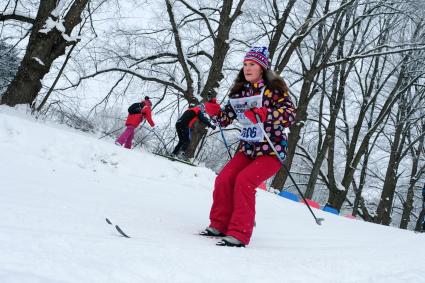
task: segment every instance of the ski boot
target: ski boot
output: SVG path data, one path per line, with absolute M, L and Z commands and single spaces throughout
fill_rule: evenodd
M 221 238 L 223 239 L 216 243 L 217 246 L 221 246 L 236 247 L 245 247 L 245 245 L 240 241 L 234 237 L 232 236 L 227 236 L 223 238 Z

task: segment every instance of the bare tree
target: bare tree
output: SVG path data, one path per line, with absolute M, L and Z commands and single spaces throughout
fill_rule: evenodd
M 297 49 L 301 49 L 298 53 L 303 54 L 301 43 L 317 29 L 318 39 L 311 42 L 314 46 L 310 47 L 306 46 L 306 48 L 314 52 L 309 60 L 310 66 L 306 65 L 305 60 L 301 60 L 302 74 L 302 83 L 299 94 L 296 120 L 298 121 L 291 129 L 291 133 L 288 140 L 289 144 L 288 151 L 288 156 L 286 160 L 287 166 L 290 170 L 300 136 L 301 130 L 304 126 L 307 120 L 308 107 L 309 103 L 318 92 L 310 90 L 315 84 L 317 77 L 324 68 L 326 68 L 329 61 L 335 50 L 342 41 L 344 41 L 348 33 L 363 21 L 368 13 L 372 13 L 373 8 L 366 12 L 362 18 L 356 16 L 354 12 L 357 6 L 353 6 L 355 1 L 341 1 L 338 7 L 331 11 L 330 8 L 330 1 L 327 0 L 321 12 L 318 7 L 318 1 L 313 1 L 308 14 L 300 28 L 294 32 L 282 47 L 276 63 L 276 70 L 281 73 L 287 65 L 292 55 Z M 282 188 L 285 183 L 287 177 L 284 171 L 281 170 L 276 176 L 271 185 L 276 189 Z M 349 25 L 344 27 L 343 20 L 347 14 L 353 18 Z M 319 12 L 322 16 L 317 20 L 313 21 L 313 16 Z M 330 26 L 327 28 L 326 22 L 330 20 Z
M 41 0 L 38 9 L 37 16 L 33 19 L 14 14 L 3 14 L 0 19 L 5 20 L 12 20 L 25 21 L 32 24 L 31 33 L 24 57 L 20 65 L 16 75 L 3 96 L 0 103 L 12 106 L 19 104 L 31 104 L 37 96 L 42 86 L 40 82 L 49 71 L 54 60 L 65 53 L 65 48 L 79 39 L 71 36 L 71 32 L 81 21 L 81 15 L 89 0 L 75 0 L 69 7 L 64 15 L 60 14 L 65 7 L 65 1 L 45 0 Z
M 424 145 L 425 138 L 423 133 L 425 132 L 425 122 L 421 119 L 423 121 L 418 121 L 418 125 L 414 126 L 421 135 L 417 143 L 417 146 L 411 146 L 409 151 L 412 159 L 412 163 L 408 187 L 405 201 L 403 203 L 403 210 L 399 228 L 407 229 L 410 219 L 413 208 L 414 202 L 415 188 L 417 188 L 418 182 L 421 178 L 425 172 L 425 164 L 422 162 L 420 162 L 420 158 L 423 157 Z M 407 139 L 409 144 L 413 144 L 412 142 L 411 133 L 408 134 Z M 409 130 L 412 131 L 412 129 Z
M 1 95 L 15 75 L 18 68 L 18 61 L 19 61 L 17 53 L 13 46 L 8 44 L 2 40 L 0 40 L 0 95 Z
M 424 116 L 418 107 L 425 105 L 423 93 L 414 92 L 410 89 L 402 95 L 399 100 L 396 114 L 394 116 L 394 124 L 395 130 L 388 138 L 390 146 L 390 153 L 385 178 L 379 203 L 376 212 L 375 222 L 386 225 L 391 224 L 391 211 L 393 206 L 394 198 L 400 174 L 399 170 L 401 163 L 414 148 L 417 143 L 423 140 L 425 133 L 421 127 L 416 134 L 416 138 L 412 138 L 413 130 L 417 124 L 423 123 Z M 406 72 L 406 76 L 415 76 L 415 72 L 414 68 L 416 64 L 410 64 L 410 72 Z M 413 168 L 413 177 L 416 177 L 417 168 Z M 414 180 L 411 180 L 411 186 L 415 185 Z M 405 80 L 405 84 L 409 84 L 409 80 Z M 421 73 L 425 71 L 418 69 Z

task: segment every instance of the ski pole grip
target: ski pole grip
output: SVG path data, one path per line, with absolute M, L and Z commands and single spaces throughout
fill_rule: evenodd
M 260 116 L 256 113 L 254 112 L 257 123 L 261 124 L 262 123 L 261 120 Z

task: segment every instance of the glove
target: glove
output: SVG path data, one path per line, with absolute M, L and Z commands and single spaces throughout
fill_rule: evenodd
M 212 124 L 210 127 L 214 130 L 216 129 L 216 126 Z
M 215 103 L 207 102 L 203 105 L 205 106 L 205 110 L 208 114 L 210 117 L 217 116 L 218 116 L 221 111 L 220 105 Z
M 258 108 L 256 107 L 253 108 L 245 110 L 244 114 L 246 118 L 250 120 L 252 123 L 257 124 L 258 122 L 256 118 L 256 116 L 257 114 L 260 118 L 261 122 L 263 122 L 266 120 L 267 114 L 267 108 L 263 107 Z

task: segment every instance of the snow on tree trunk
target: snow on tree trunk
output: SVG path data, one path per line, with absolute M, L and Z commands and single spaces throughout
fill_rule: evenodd
M 26 52 L 15 77 L 2 97 L 0 104 L 5 104 L 10 106 L 14 106 L 18 104 L 32 104 L 42 87 L 41 81 L 49 71 L 54 60 L 65 53 L 65 48 L 79 39 L 70 37 L 72 31 L 81 21 L 81 14 L 89 0 L 75 0 L 64 17 L 59 16 L 58 9 L 62 2 L 57 5 L 56 0 L 43 0 L 40 4 L 26 50 Z

